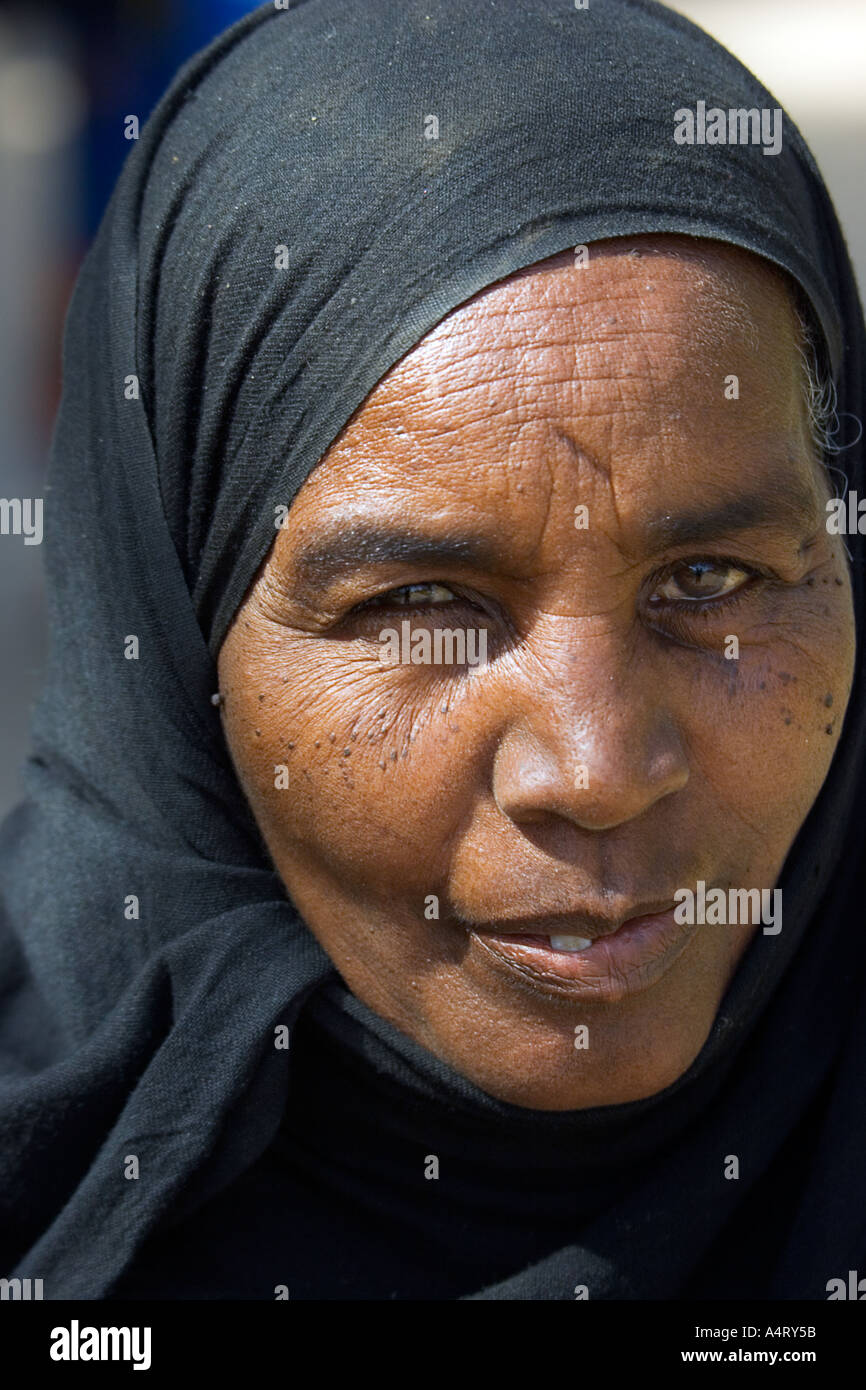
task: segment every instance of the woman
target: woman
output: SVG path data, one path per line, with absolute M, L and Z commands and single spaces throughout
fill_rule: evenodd
M 6 823 L 3 842 L 8 1074 L 3 1093 L 6 1268 L 54 1298 L 595 1299 L 826 1298 L 866 1254 L 858 1171 L 866 1118 L 857 1072 L 863 1037 L 862 857 L 857 851 L 864 722 L 860 540 L 825 524 L 838 484 L 862 491 L 862 314 L 836 215 L 803 139 L 756 80 L 703 33 L 657 4 L 612 0 L 577 12 L 540 0 L 518 6 L 308 3 L 255 11 L 182 69 L 130 156 L 71 305 L 46 523 L 53 649 L 27 769 L 29 798 Z

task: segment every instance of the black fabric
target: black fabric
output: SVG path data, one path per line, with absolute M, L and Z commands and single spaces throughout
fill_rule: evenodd
M 415 1300 L 527 1297 L 508 1280 L 514 1270 L 540 1265 L 531 1297 L 572 1301 L 577 1285 L 590 1279 L 593 1298 L 635 1296 L 621 1281 L 621 1262 L 607 1264 L 605 1228 L 610 1224 L 623 1244 L 635 1240 L 635 1210 L 626 1216 L 628 1192 L 644 1188 L 650 1154 L 637 1145 L 608 1146 L 602 1163 L 583 1130 L 566 1124 L 561 1116 L 517 1109 L 491 1099 L 371 1012 L 335 978 L 309 999 L 292 1032 L 290 1095 L 274 1142 L 240 1178 L 187 1218 L 175 1220 L 145 1243 L 131 1270 L 112 1288 L 110 1299 L 176 1299 Z M 815 1113 L 809 1112 L 743 1201 L 716 1219 L 723 1233 L 690 1271 L 684 1291 L 672 1280 L 657 1291 L 695 1299 L 760 1296 L 785 1241 L 790 1215 L 814 1158 Z M 691 1184 L 715 1199 L 721 1183 L 718 1155 L 700 1143 Z M 672 1144 L 677 1130 L 661 1137 Z
M 136 1278 L 136 1256 L 223 1213 L 231 1262 L 230 1203 L 255 1192 L 262 1165 L 281 1165 L 282 1239 L 316 1242 L 307 1220 L 297 1126 L 326 1157 L 320 1175 L 322 1221 L 354 1172 L 339 1163 L 341 1072 L 360 1057 L 371 1109 L 384 1122 L 404 1105 L 415 1126 L 394 1147 L 395 1182 L 356 1192 L 348 1220 L 393 1232 L 375 1247 L 376 1289 L 409 1298 L 424 1284 L 398 1232 L 426 1220 L 436 1191 L 451 1258 L 429 1284 L 444 1297 L 561 1299 L 584 1283 L 594 1299 L 739 1295 L 824 1298 L 826 1281 L 866 1262 L 866 1220 L 858 1172 L 866 1134 L 863 892 L 864 592 L 860 537 L 850 537 L 859 639 L 854 691 L 831 772 L 783 868 L 785 928 L 777 938 L 758 934 L 738 970 L 703 1049 L 684 1077 L 647 1102 L 558 1115 L 523 1112 L 487 1097 L 353 1001 L 285 895 L 243 800 L 211 701 L 219 643 L 274 535 L 274 519 L 384 372 L 451 309 L 491 282 L 565 248 L 610 236 L 666 230 L 733 242 L 784 266 L 808 295 L 837 375 L 843 433 L 853 440 L 863 414 L 864 323 L 843 238 L 813 160 L 790 120 L 778 157 L 752 145 L 677 146 L 673 113 L 682 106 L 775 107 L 777 103 L 729 54 L 677 15 L 639 0 L 595 0 L 585 12 L 548 0 L 478 5 L 467 0 L 306 0 L 283 12 L 268 4 L 235 26 L 182 69 L 132 149 L 72 299 L 64 347 L 64 383 L 46 495 L 46 557 L 52 641 L 46 689 L 34 717 L 25 799 L 2 826 L 0 1260 L 6 1273 L 44 1279 L 45 1298 L 101 1298 Z M 432 1152 L 466 1165 L 406 1204 L 406 1163 L 414 1165 L 429 1122 Z M 459 1251 L 461 1214 L 487 1193 L 519 1214 L 512 1245 L 495 1217 L 469 1227 L 479 1251 Z M 850 486 L 864 495 L 862 448 L 851 445 L 838 458 Z M 288 1023 L 299 1056 L 273 1046 L 277 1024 Z M 351 1160 L 369 1175 L 375 1126 Z M 721 1178 L 728 1153 L 740 1155 L 740 1181 Z M 429 113 L 440 118 L 439 140 L 422 138 Z M 546 1183 L 535 1232 L 533 1180 Z

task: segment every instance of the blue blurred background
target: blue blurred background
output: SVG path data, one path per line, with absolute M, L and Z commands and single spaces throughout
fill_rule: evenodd
M 60 343 L 65 311 L 80 261 L 93 235 L 130 145 L 124 137 L 124 117 L 135 113 L 142 124 L 179 65 L 254 5 L 238 0 L 61 0 L 0 6 L 0 497 L 41 497 L 50 436 L 60 389 Z M 836 203 L 863 291 L 866 273 L 866 2 L 855 0 L 684 0 L 672 5 L 715 35 L 766 83 L 806 135 Z M 25 546 L 21 536 L 1 536 L 0 557 L 0 816 L 20 797 L 19 768 L 27 751 L 28 716 L 40 683 L 45 655 L 41 546 Z
M 214 36 L 256 5 L 240 0 L 63 0 L 59 3 L 4 4 L 0 10 L 0 432 L 0 497 L 11 498 L 41 497 L 52 426 L 60 391 L 60 350 L 64 316 L 79 264 L 95 231 L 131 143 L 124 138 L 124 117 L 135 113 L 142 125 L 179 66 Z M 21 796 L 19 770 L 27 751 L 29 713 L 41 682 L 46 650 L 41 546 L 24 544 L 22 536 L 0 537 L 0 818 Z

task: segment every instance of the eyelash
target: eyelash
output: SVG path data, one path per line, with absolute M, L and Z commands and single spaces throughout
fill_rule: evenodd
M 398 610 L 406 614 L 429 614 L 441 611 L 456 603 L 468 604 L 480 608 L 480 604 L 452 584 L 440 579 L 416 581 L 387 590 L 365 601 L 351 610 L 349 616 L 359 615 L 379 611 Z M 437 585 L 451 589 L 455 598 L 446 602 L 436 603 L 401 604 L 397 602 L 389 603 L 383 601 L 393 594 L 397 594 L 416 587 L 432 587 Z
M 732 568 L 741 572 L 748 577 L 736 588 L 725 594 L 705 599 L 666 600 L 654 606 L 660 609 L 681 610 L 697 614 L 709 610 L 717 612 L 737 604 L 756 587 L 756 581 L 770 582 L 775 576 L 770 572 L 729 556 L 689 556 L 672 564 L 654 578 L 654 584 L 659 586 L 679 570 L 709 560 L 716 569 Z
M 680 559 L 653 577 L 654 587 L 662 584 L 679 570 L 698 563 L 709 561 L 718 569 L 730 568 L 739 570 L 748 577 L 743 583 L 729 593 L 704 599 L 665 600 L 652 606 L 659 612 L 667 611 L 681 619 L 687 614 L 695 618 L 709 618 L 736 606 L 757 587 L 755 581 L 769 581 L 774 577 L 768 572 L 729 556 L 713 556 L 699 555 Z M 395 587 L 372 597 L 352 610 L 353 615 L 392 608 L 425 616 L 449 607 L 451 603 L 463 603 L 481 607 L 460 590 L 440 579 L 429 579 Z M 423 587 L 437 585 L 454 590 L 455 598 L 447 603 L 407 604 L 381 602 L 389 596 L 417 587 Z

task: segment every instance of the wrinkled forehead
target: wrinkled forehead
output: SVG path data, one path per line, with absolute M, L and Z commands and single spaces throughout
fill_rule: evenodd
M 553 257 L 485 289 L 442 321 L 382 379 L 303 487 L 276 548 L 291 566 L 308 540 L 317 565 L 323 565 L 331 548 L 350 539 L 360 564 L 375 561 L 384 527 L 394 554 L 393 528 L 410 520 L 440 547 L 468 524 L 492 547 L 507 540 L 519 572 L 534 572 L 542 533 L 574 549 L 574 504 L 589 504 L 603 534 L 634 555 L 665 538 L 665 516 L 679 515 L 703 536 L 733 526 L 779 524 L 787 535 L 811 535 L 821 511 L 820 478 L 807 437 L 793 302 L 785 277 L 757 257 L 730 247 L 691 247 L 685 238 L 642 239 L 592 248 L 589 266 L 576 263 L 572 252 Z
M 790 430 L 803 412 L 799 332 L 791 286 L 781 271 L 751 253 L 717 243 L 696 243 L 685 237 L 643 237 L 591 245 L 587 259 L 565 251 L 490 286 L 445 317 L 383 377 L 329 451 L 331 456 L 368 448 L 373 437 L 397 441 L 408 432 L 419 439 L 478 434 L 499 418 L 510 417 L 526 432 L 568 413 L 578 415 L 651 409 L 655 397 L 662 414 L 694 415 L 695 423 L 722 408 L 728 426 L 737 417 L 746 429 Z M 419 459 L 409 454 L 408 468 Z

